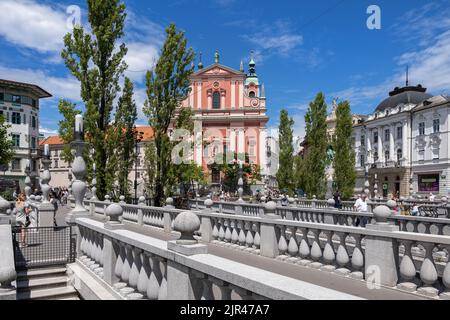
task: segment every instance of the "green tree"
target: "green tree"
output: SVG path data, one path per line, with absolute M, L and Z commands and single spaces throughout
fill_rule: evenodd
M 333 163 L 334 171 L 334 180 L 336 187 L 341 193 L 344 199 L 348 199 L 353 195 L 356 178 L 355 163 L 355 153 L 352 147 L 352 115 L 350 106 L 348 101 L 344 101 L 340 103 L 336 109 L 336 131 L 333 139 L 334 159 Z
M 294 156 L 294 185 L 296 189 L 300 189 L 304 191 L 305 191 L 305 179 L 306 174 L 305 169 L 305 161 L 303 157 L 299 155 L 295 155 L 297 156 Z
M 194 69 L 190 66 L 194 58 L 194 54 L 192 48 L 187 48 L 187 40 L 183 32 L 177 31 L 175 24 L 170 24 L 166 30 L 166 39 L 161 50 L 160 56 L 153 71 L 148 71 L 146 79 L 147 93 L 147 99 L 145 103 L 144 112 L 149 117 L 149 123 L 152 127 L 154 131 L 154 139 L 156 155 L 155 194 L 154 198 L 156 206 L 160 206 L 166 198 L 171 192 L 170 183 L 170 174 L 172 146 L 168 134 L 168 129 L 174 115 L 176 108 L 180 106 L 180 102 L 188 95 L 190 83 L 189 78 Z
M 59 112 L 63 117 L 63 119 L 59 121 L 59 125 L 58 134 L 62 139 L 64 143 L 63 150 L 61 154 L 62 159 L 68 163 L 72 163 L 73 157 L 71 150 L 70 142 L 73 141 L 74 137 L 75 117 L 77 114 L 81 114 L 81 111 L 76 109 L 76 105 L 75 104 L 63 99 L 59 100 L 58 108 Z
M 12 159 L 14 154 L 13 146 L 13 142 L 7 130 L 10 126 L 6 124 L 5 120 L 1 114 L 0 117 L 0 166 L 4 166 L 6 167 Z
M 154 141 L 150 141 L 145 144 L 144 166 L 145 170 L 144 183 L 145 183 L 146 195 L 147 197 L 154 198 L 155 193 L 156 171 L 156 149 Z
M 137 119 L 137 106 L 133 99 L 133 85 L 129 78 L 125 78 L 123 93 L 119 99 L 114 122 L 114 129 L 110 131 L 114 138 L 115 144 L 113 152 L 115 156 L 114 161 L 115 170 L 109 169 L 107 173 L 112 173 L 116 176 L 119 183 L 119 193 L 125 196 L 127 201 L 132 200 L 129 192 L 130 188 L 128 177 L 135 161 L 135 144 L 137 131 L 135 127 L 135 123 Z M 113 177 L 107 177 L 108 185 L 112 184 Z
M 88 12 L 88 20 L 91 32 L 85 31 L 82 26 L 76 26 L 73 31 L 64 37 L 65 48 L 61 51 L 61 55 L 71 73 L 80 81 L 81 89 L 81 97 L 85 105 L 86 110 L 84 114 L 86 139 L 92 146 L 95 151 L 95 160 L 97 171 L 97 194 L 100 199 L 104 198 L 107 188 L 106 173 L 109 154 L 110 144 L 115 143 L 108 138 L 108 131 L 115 98 L 120 90 L 119 81 L 127 66 L 123 59 L 127 52 L 125 44 L 117 44 L 124 35 L 124 24 L 126 16 L 125 5 L 118 0 L 87 0 Z
M 326 176 L 325 172 L 327 157 L 326 151 L 328 143 L 327 140 L 327 126 L 326 122 L 327 112 L 327 107 L 323 93 L 319 92 L 314 101 L 309 104 L 308 110 L 305 116 L 306 130 L 307 148 L 305 164 L 305 190 L 309 197 L 310 196 L 324 197 L 326 189 Z
M 279 144 L 280 148 L 279 157 L 279 166 L 278 171 L 276 175 L 278 186 L 280 190 L 286 190 L 290 194 L 292 194 L 294 184 L 293 175 L 294 152 L 293 145 L 293 131 L 292 127 L 294 123 L 293 119 L 289 117 L 288 113 L 284 108 L 280 113 L 279 136 Z

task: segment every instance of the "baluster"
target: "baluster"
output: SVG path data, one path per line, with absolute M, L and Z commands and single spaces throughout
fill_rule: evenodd
M 132 249 L 131 245 L 127 244 L 124 244 L 124 247 L 125 257 L 123 266 L 121 276 L 122 281 L 128 284 L 129 283 L 129 279 L 132 263 Z
M 119 279 L 119 282 L 121 280 L 121 276 L 124 262 L 125 258 L 125 255 L 124 248 L 117 240 L 113 240 L 113 245 L 117 255 L 116 265 L 115 266 L 114 272 L 115 276 Z
M 162 276 L 160 267 L 159 262 L 156 256 L 152 254 L 149 254 L 150 259 L 149 259 L 151 271 L 146 292 L 147 294 L 148 299 L 153 300 L 157 300 Z
M 245 247 L 246 236 L 245 233 L 245 221 L 239 221 L 239 229 L 240 227 L 239 236 L 239 244 L 241 247 Z
M 286 227 L 284 226 L 279 226 L 280 232 L 279 241 L 278 243 L 279 255 L 277 258 L 277 259 L 282 260 L 284 260 L 288 258 L 287 254 L 286 256 L 287 248 L 287 244 L 285 232 Z
M 161 283 L 158 294 L 158 300 L 167 300 L 167 262 L 164 258 L 158 257 L 159 262 L 162 276 Z
M 233 243 L 233 247 L 238 247 L 238 245 L 237 243 L 239 239 L 239 235 L 237 229 L 239 228 L 237 227 L 238 223 L 237 220 L 233 220 L 233 228 L 231 238 L 231 242 Z
M 402 243 L 404 247 L 404 254 L 399 267 L 400 279 L 401 283 L 397 284 L 397 288 L 403 290 L 410 292 L 416 291 L 417 286 L 414 282 L 416 275 L 416 268 L 414 264 L 411 251 L 412 247 L 413 241 L 408 240 L 404 240 L 400 243 Z
M 225 232 L 223 222 L 224 224 L 224 219 L 220 218 L 219 221 L 219 233 L 218 237 L 220 241 L 223 241 L 224 240 Z
M 425 257 L 420 270 L 420 277 L 425 286 L 418 288 L 417 293 L 432 297 L 436 297 L 438 293 L 438 289 L 434 288 L 433 285 L 437 280 L 438 276 L 432 253 L 435 246 L 433 243 L 421 243 L 425 250 Z
M 260 235 L 260 225 L 259 223 L 255 223 L 255 234 L 254 241 L 255 249 L 254 253 L 256 254 L 260 254 L 260 244 L 261 240 Z
M 322 265 L 321 270 L 331 272 L 335 270 L 336 268 L 334 264 L 336 257 L 334 250 L 332 238 L 334 234 L 330 231 L 324 231 L 325 234 L 327 239 L 326 242 L 323 252 L 323 259 L 325 263 L 327 263 L 328 264 L 323 266 Z
M 248 223 L 248 229 L 246 239 L 246 243 L 247 247 L 246 251 L 251 252 L 253 251 L 253 244 L 254 240 L 253 233 L 252 227 L 253 229 L 253 224 L 250 220 Z
M 218 219 L 213 219 L 213 231 L 212 229 L 213 242 L 217 241 L 219 236 L 219 231 L 217 226 L 218 224 Z
M 353 234 L 352 236 L 355 240 L 355 247 L 352 254 L 351 260 L 351 264 L 354 271 L 350 274 L 351 277 L 355 279 L 364 279 L 364 272 L 363 274 L 364 266 L 364 256 L 361 244 L 361 235 L 359 234 Z
M 140 258 L 142 250 L 138 248 L 135 247 L 131 249 L 132 257 L 132 264 L 130 273 L 129 278 L 129 285 L 134 288 L 137 288 L 139 275 L 140 274 L 140 270 L 142 266 L 141 258 Z
M 309 230 L 306 228 L 300 228 L 300 229 L 302 233 L 302 238 L 300 242 L 299 250 L 299 254 L 302 259 L 297 263 L 304 266 L 308 265 L 312 262 L 308 259 L 310 255 L 310 249 L 308 236 Z
M 443 293 L 441 293 L 440 297 L 441 299 L 450 300 L 450 247 L 448 244 L 445 248 L 447 252 L 447 260 L 445 268 L 442 277 L 442 281 L 445 288 Z
M 230 220 L 228 219 L 226 219 L 226 223 L 225 236 L 225 242 L 230 243 L 231 241 L 231 233 Z
M 339 266 L 339 267 L 336 271 L 336 273 L 343 275 L 348 275 L 350 272 L 350 270 L 346 268 L 346 267 L 350 261 L 350 258 L 347 249 L 346 244 L 346 240 L 347 234 L 342 232 L 338 232 L 337 234 L 339 237 L 339 243 L 336 256 L 336 261 Z
M 291 235 L 289 241 L 288 249 L 288 253 L 290 256 L 287 260 L 288 262 L 295 263 L 299 260 L 297 256 L 299 249 L 296 236 L 297 228 L 295 227 L 291 227 Z
M 313 229 L 312 231 L 314 235 L 314 238 L 313 243 L 311 247 L 311 255 L 312 259 L 316 262 L 311 263 L 311 267 L 319 269 L 322 265 L 323 264 L 318 261 L 322 258 L 322 250 L 320 246 L 320 240 L 319 238 L 320 234 L 320 230 L 317 230 Z
M 211 282 L 219 288 L 220 292 L 220 297 L 218 297 L 214 300 L 231 300 L 231 291 L 232 291 L 227 283 L 223 281 L 216 278 L 211 278 Z
M 149 261 L 149 256 L 146 252 L 140 251 L 140 258 L 142 263 L 139 275 L 138 280 L 137 288 L 139 293 L 146 295 L 149 280 L 151 272 L 151 269 Z

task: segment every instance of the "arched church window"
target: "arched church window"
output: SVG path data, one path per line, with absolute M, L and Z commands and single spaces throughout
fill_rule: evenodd
M 221 106 L 220 105 L 221 96 L 220 98 L 220 92 L 216 91 L 213 94 L 212 108 L 215 109 L 220 109 Z
M 251 98 L 255 98 L 256 96 L 255 92 L 254 91 L 250 91 L 249 93 L 249 97 Z
M 390 153 L 387 149 L 385 152 L 385 159 L 386 161 L 390 159 Z

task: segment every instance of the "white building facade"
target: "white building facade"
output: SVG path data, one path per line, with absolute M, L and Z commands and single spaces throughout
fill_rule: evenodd
M 450 98 L 443 96 L 432 96 L 426 93 L 426 89 L 419 85 L 394 89 L 389 95 L 366 120 L 354 125 L 353 134 L 356 160 L 357 180 L 355 191 L 360 193 L 364 188 L 365 181 L 369 180 L 371 195 L 387 197 L 394 195 L 406 197 L 413 195 L 427 196 L 431 193 L 442 196 L 449 194 L 450 155 L 448 145 L 449 137 Z
M 8 130 L 14 145 L 14 158 L 8 167 L 2 168 L 2 179 L 14 181 L 17 187 L 24 188 L 25 170 L 29 160 L 30 165 L 32 186 L 36 188 L 39 165 L 38 161 L 39 133 L 39 99 L 51 97 L 52 95 L 36 85 L 0 79 L 0 113 L 10 126 Z

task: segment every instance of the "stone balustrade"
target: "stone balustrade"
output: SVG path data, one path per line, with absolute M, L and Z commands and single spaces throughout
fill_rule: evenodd
M 190 254 L 184 254 L 172 249 L 170 243 L 130 231 L 109 229 L 101 222 L 86 218 L 77 218 L 76 223 L 80 231 L 78 236 L 79 250 L 77 261 L 88 272 L 100 282 L 104 288 L 113 292 L 119 299 L 140 300 L 144 299 L 155 300 L 175 299 L 218 300 L 313 299 L 360 299 L 357 297 L 259 269 L 206 253 Z

